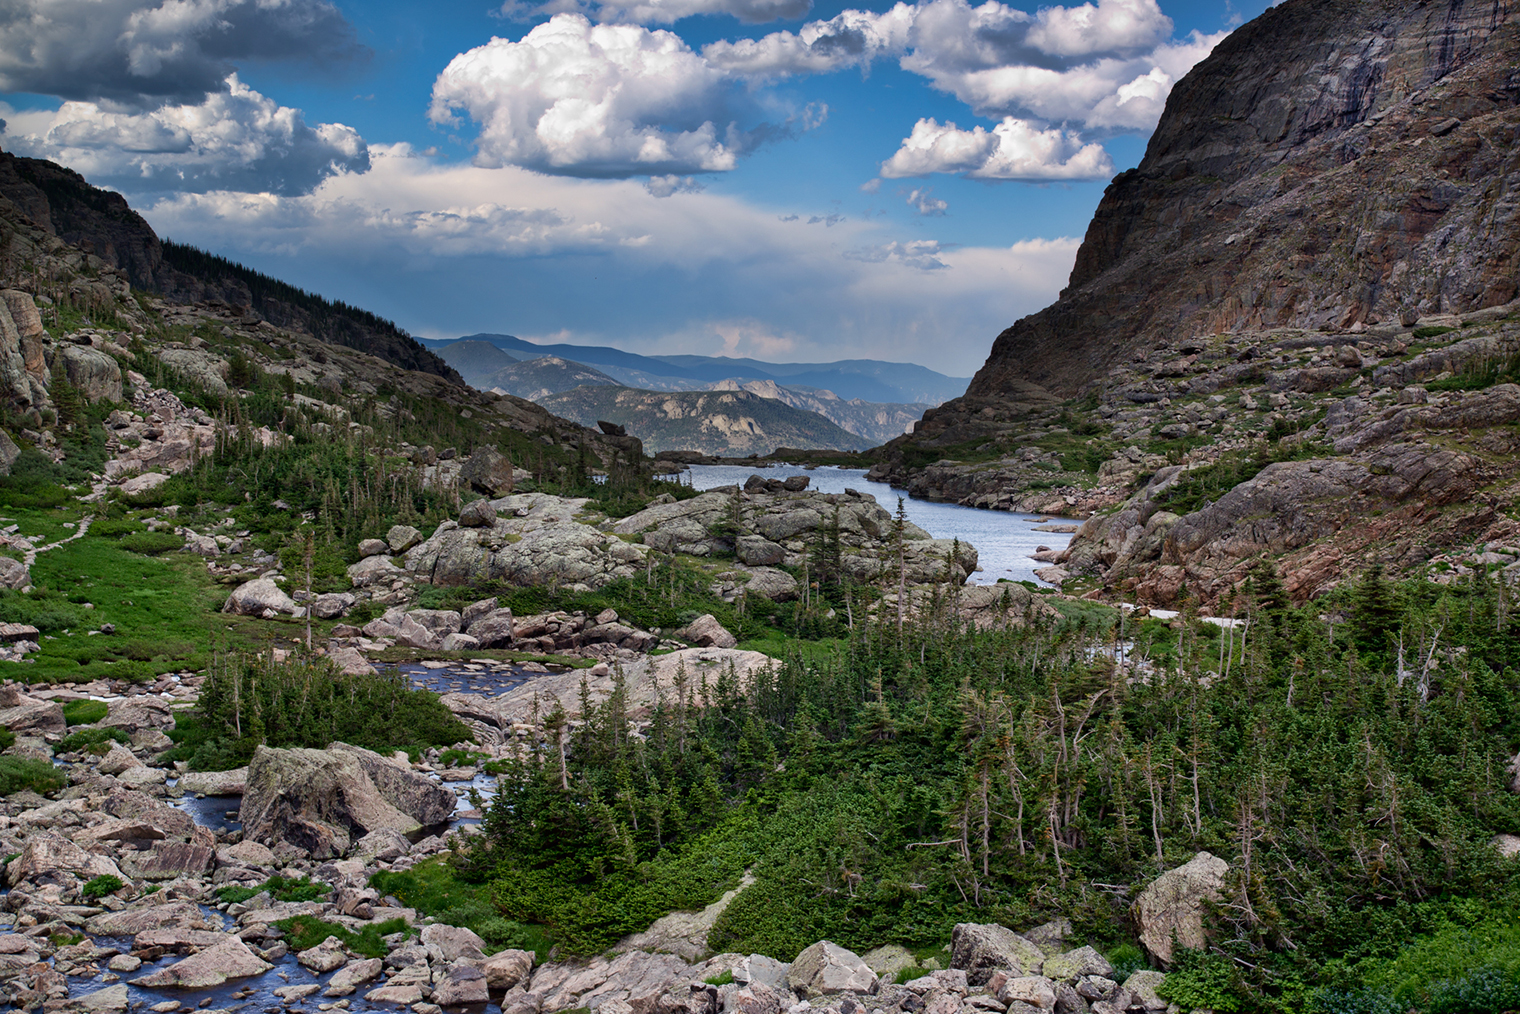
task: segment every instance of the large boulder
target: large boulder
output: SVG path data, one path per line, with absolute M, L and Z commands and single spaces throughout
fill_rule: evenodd
M 482 447 L 473 453 L 461 468 L 460 477 L 481 493 L 491 496 L 500 496 L 509 494 L 514 490 L 515 472 L 510 460 L 494 448 Z
M 250 764 L 241 811 L 245 837 L 270 846 L 284 842 L 308 851 L 314 858 L 329 858 L 346 852 L 352 841 L 376 830 L 389 829 L 405 834 L 442 819 L 454 810 L 454 795 L 422 776 L 368 750 L 336 743 L 328 750 L 258 748 Z
M 499 991 L 508 990 L 520 983 L 527 983 L 534 964 L 534 954 L 530 951 L 509 948 L 488 957 L 481 963 L 482 970 L 485 974 L 490 988 Z
M 386 583 L 406 576 L 406 572 L 392 563 L 388 557 L 383 555 L 365 558 L 347 568 L 347 574 L 354 587 L 360 588 L 379 583 Z
M 804 949 L 791 963 L 787 983 L 798 994 L 807 998 L 844 993 L 870 994 L 875 993 L 879 985 L 878 977 L 857 954 L 824 939 Z
M 234 590 L 227 600 L 222 611 L 226 613 L 251 616 L 263 616 L 269 612 L 295 615 L 301 609 L 271 578 L 259 578 L 242 584 Z
M 421 942 L 427 952 L 429 959 L 435 967 L 444 967 L 463 959 L 469 959 L 478 962 L 484 959 L 484 940 L 467 928 L 436 923 L 425 926 L 420 934 Z
M 253 953 L 240 938 L 229 935 L 225 941 L 133 981 L 132 985 L 142 988 L 156 988 L 175 987 L 186 989 L 202 989 L 222 985 L 230 979 L 257 975 L 274 967 Z
M 489 500 L 481 499 L 467 504 L 460 512 L 459 523 L 462 528 L 489 528 L 494 525 L 497 517 L 496 510 Z
M 1220 897 L 1229 867 L 1227 862 L 1207 852 L 1199 852 L 1187 863 L 1163 874 L 1146 887 L 1137 899 L 1134 908 L 1142 945 L 1160 962 L 1171 963 L 1174 944 L 1191 949 L 1202 949 L 1208 943 L 1203 920 L 1206 904 Z
M 1094 975 L 1108 978 L 1114 974 L 1114 967 L 1103 955 L 1089 945 L 1046 959 L 1040 973 L 1047 978 L 1054 980 L 1074 981 L 1081 977 Z
M 207 796 L 240 796 L 244 793 L 248 770 L 247 766 L 219 772 L 188 772 L 179 776 L 178 787 L 188 793 Z
M 13 589 L 22 589 L 31 583 L 29 568 L 23 562 L 10 557 L 0 557 L 0 585 Z
M 13 686 L 0 691 L 0 724 L 18 736 L 45 736 L 51 734 L 63 735 L 67 729 L 61 703 L 28 696 Z
M 951 968 L 966 970 L 969 983 L 975 987 L 986 984 L 994 972 L 1001 969 L 1016 977 L 1038 971 L 1046 957 L 1037 945 L 999 924 L 956 924 L 952 931 Z
M 737 638 L 725 628 L 710 614 L 704 614 L 686 626 L 676 631 L 674 635 L 677 639 L 699 647 L 735 648 L 737 644 Z
M 87 881 L 101 875 L 112 875 L 122 879 L 122 872 L 110 858 L 87 852 L 70 840 L 52 832 L 42 831 L 33 834 L 27 841 L 20 854 L 6 866 L 7 882 L 13 887 L 23 882 L 36 884 L 55 883 L 72 887 L 75 881 Z
M 69 345 L 59 350 L 57 354 L 62 360 L 64 371 L 69 383 L 90 403 L 102 401 L 121 402 L 123 395 L 121 370 L 115 359 L 103 352 L 87 346 Z

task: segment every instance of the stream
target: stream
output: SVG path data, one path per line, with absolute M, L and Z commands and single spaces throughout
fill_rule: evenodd
M 1069 545 L 1071 534 L 1034 530 L 1043 523 L 1076 524 L 1072 519 L 987 510 L 909 498 L 886 483 L 867 480 L 865 470 L 822 466 L 814 468 L 792 465 L 764 467 L 721 465 L 692 465 L 680 480 L 702 490 L 734 484 L 741 485 L 752 475 L 781 479 L 798 474 L 810 477 L 810 489 L 826 493 L 842 493 L 848 488 L 874 497 L 889 513 L 896 510 L 898 497 L 902 497 L 908 519 L 937 538 L 958 538 L 975 546 L 979 555 L 979 569 L 969 578 L 969 584 L 993 584 L 1000 580 L 1031 581 L 1046 587 L 1051 586 L 1034 575 L 1034 568 L 1048 566 L 1030 559 L 1030 555 L 1042 546 L 1058 551 Z

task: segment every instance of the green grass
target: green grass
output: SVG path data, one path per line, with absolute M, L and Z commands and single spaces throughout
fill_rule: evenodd
M 391 895 L 407 906 L 442 923 L 471 929 L 496 948 L 514 948 L 533 951 L 538 962 L 547 961 L 553 941 L 544 928 L 504 918 L 490 901 L 490 891 L 481 885 L 462 882 L 444 860 L 434 859 L 422 863 L 405 872 L 381 871 L 371 878 L 370 884 L 384 895 Z
M 230 885 L 218 889 L 215 893 L 221 901 L 231 904 L 242 903 L 267 890 L 277 902 L 300 902 L 320 900 L 331 894 L 331 887 L 325 884 L 310 882 L 307 877 L 287 878 L 276 875 L 255 887 L 247 887 L 240 885 Z
M 63 705 L 63 713 L 67 725 L 89 725 L 99 721 L 107 716 L 109 708 L 105 702 L 90 700 L 76 700 Z
M 297 916 L 274 923 L 274 927 L 285 933 L 287 944 L 292 951 L 299 952 L 316 946 L 330 936 L 337 937 L 351 950 L 370 958 L 384 957 L 388 950 L 382 938 L 392 934 L 412 931 L 403 918 L 397 918 L 364 927 L 362 931 L 355 933 L 338 924 L 320 920 L 310 916 Z
M 0 750 L 7 749 L 15 743 L 15 734 L 4 726 L 0 726 Z
M 205 668 L 213 635 L 253 646 L 267 640 L 267 634 L 245 618 L 218 615 L 227 590 L 214 584 L 201 559 L 179 555 L 151 558 L 123 550 L 116 540 L 91 534 L 39 556 L 32 568 L 35 603 L 26 604 L 27 596 L 0 595 L 0 617 L 9 612 L 52 630 L 74 629 L 110 622 L 117 634 L 44 640 L 32 663 L 0 663 L 0 676 L 27 682 L 82 682 L 100 678 L 150 679 L 161 672 Z M 88 601 L 95 609 L 86 611 L 80 607 Z
M 124 744 L 130 742 L 130 737 L 123 729 L 112 727 L 81 729 L 65 736 L 55 747 L 56 752 L 63 753 L 101 748 L 111 741 Z
M 43 761 L 5 756 L 0 756 L 0 796 L 7 795 L 27 789 L 42 794 L 63 788 L 67 783 L 66 777 L 51 765 Z
M 185 541 L 183 537 L 169 532 L 155 532 L 143 531 L 121 536 L 117 541 L 117 547 L 127 551 L 152 556 L 184 549 Z

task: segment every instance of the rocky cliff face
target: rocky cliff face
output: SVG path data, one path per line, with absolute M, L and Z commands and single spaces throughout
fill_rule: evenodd
M 965 397 L 934 414 L 946 422 L 1007 398 L 1016 382 L 1034 382 L 1070 397 L 1158 341 L 1191 335 L 1286 327 L 1346 329 L 1440 313 L 1464 313 L 1514 300 L 1520 275 L 1520 147 L 1520 4 L 1346 0 L 1289 0 L 1235 32 L 1176 86 L 1140 166 L 1114 179 L 1097 210 L 1060 301 L 1003 331 Z
M 922 495 L 978 506 L 1060 513 L 1088 519 L 1050 577 L 1073 590 L 1170 606 L 1184 596 L 1215 603 L 1263 559 L 1273 562 L 1296 598 L 1312 597 L 1373 561 L 1406 573 L 1428 567 L 1435 579 L 1513 564 L 1511 509 L 1520 496 L 1512 444 L 1520 347 L 1520 4 L 1290 0 L 1235 32 L 1177 86 L 1140 167 L 1118 176 L 1104 194 L 1060 301 L 1004 331 L 964 397 L 927 413 L 916 433 L 884 447 L 875 473 Z

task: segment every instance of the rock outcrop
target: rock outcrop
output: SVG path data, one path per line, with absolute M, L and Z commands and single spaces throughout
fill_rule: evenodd
M 1289 0 L 1233 32 L 1174 87 L 1141 165 L 1115 178 L 1095 213 L 1060 301 L 1001 334 L 963 401 L 927 414 L 921 434 L 1031 382 L 1068 396 L 1161 337 L 1283 327 L 1345 327 L 1499 306 L 1520 296 L 1520 207 L 1506 197 L 1520 180 L 1513 155 L 1520 98 L 1512 56 L 1520 46 L 1520 13 L 1509 7 L 1475 7 L 1451 0 L 1428 4 L 1341 0 Z
M 327 750 L 258 748 L 249 766 L 241 810 L 246 837 L 269 846 L 292 845 L 317 858 L 340 856 L 363 835 L 382 829 L 408 833 L 444 819 L 455 810 L 455 797 L 446 789 L 380 755 L 341 743 Z

